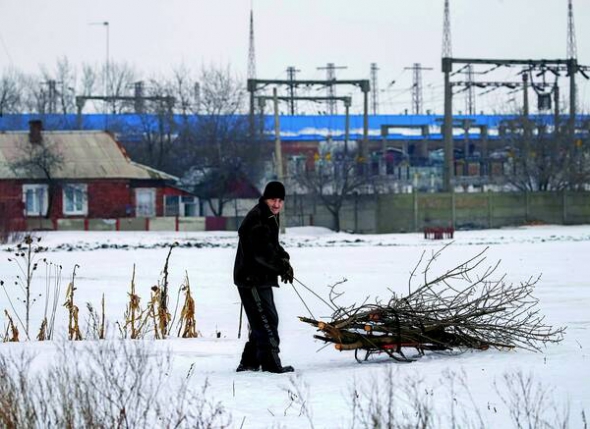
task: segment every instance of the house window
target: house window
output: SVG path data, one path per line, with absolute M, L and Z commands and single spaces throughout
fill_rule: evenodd
M 87 184 L 68 184 L 63 187 L 63 215 L 87 215 L 88 211 Z
M 48 185 L 42 184 L 29 184 L 27 185 L 23 185 L 23 197 L 25 216 L 44 216 L 47 214 L 48 206 Z
M 152 217 L 156 215 L 155 202 L 155 198 L 156 192 L 155 188 L 135 188 L 136 206 L 136 217 Z
M 198 201 L 197 197 L 192 196 L 188 196 L 166 195 L 164 198 L 164 216 L 178 216 L 182 217 L 197 216 L 199 210 Z

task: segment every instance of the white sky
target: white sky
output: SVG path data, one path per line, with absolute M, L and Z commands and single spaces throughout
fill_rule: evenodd
M 12 65 L 24 71 L 36 72 L 40 63 L 52 68 L 58 57 L 67 56 L 77 67 L 84 63 L 103 64 L 106 56 L 106 27 L 89 25 L 94 22 L 109 21 L 111 62 L 126 61 L 135 66 L 144 78 L 159 74 L 169 74 L 173 67 L 183 64 L 196 71 L 204 64 L 230 65 L 237 74 L 245 78 L 247 70 L 250 0 L 5 0 L 0 2 L 0 68 Z M 403 69 L 417 63 L 434 69 L 423 73 L 424 107 L 437 109 L 442 99 L 442 77 L 440 65 L 444 0 L 254 0 L 257 78 L 285 78 L 288 65 L 301 69 L 298 79 L 324 79 L 326 71 L 315 69 L 330 62 L 348 69 L 336 71 L 338 79 L 365 79 L 370 77 L 370 65 L 373 61 L 379 65 L 380 113 L 398 113 L 409 107 L 412 71 Z M 457 57 L 482 58 L 564 58 L 566 54 L 567 0 L 451 0 L 453 55 Z M 580 64 L 590 64 L 590 1 L 574 0 L 578 57 Z M 582 106 L 590 105 L 590 89 L 580 76 L 580 96 Z M 481 102 L 501 108 L 507 97 L 496 92 Z M 494 79 L 513 79 L 515 71 L 503 69 Z M 395 85 L 387 86 L 394 79 Z

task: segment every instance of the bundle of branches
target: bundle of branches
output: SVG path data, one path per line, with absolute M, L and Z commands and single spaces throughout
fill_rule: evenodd
M 434 263 L 448 245 L 426 258 L 424 253 L 410 274 L 407 297 L 394 294 L 386 304 L 380 302 L 342 307 L 336 304 L 337 299 L 344 293 L 335 291 L 337 285 L 331 286 L 330 297 L 331 307 L 334 311 L 330 321 L 326 322 L 300 316 L 302 321 L 317 327 L 322 334 L 314 337 L 329 343 L 334 343 L 337 350 L 355 350 L 355 358 L 359 359 L 359 351 L 366 351 L 365 359 L 373 352 L 384 352 L 396 360 L 412 360 L 403 353 L 410 348 L 417 350 L 421 356 L 426 350 L 458 350 L 467 348 L 484 350 L 493 347 L 498 349 L 519 347 L 531 350 L 540 350 L 544 345 L 561 341 L 565 328 L 548 326 L 537 308 L 538 300 L 532 296 L 532 292 L 540 277 L 532 278 L 517 284 L 507 283 L 505 275 L 497 277 L 496 272 L 500 262 L 486 267 L 485 249 L 474 257 L 435 277 L 430 279 Z M 415 289 L 412 284 L 418 277 L 421 283 Z

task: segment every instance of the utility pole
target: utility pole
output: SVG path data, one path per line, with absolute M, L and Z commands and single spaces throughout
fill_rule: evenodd
M 443 191 L 448 192 L 453 192 L 454 162 L 454 143 L 452 133 L 452 89 L 450 79 L 450 75 L 452 71 L 452 46 L 451 31 L 450 8 L 449 0 L 444 0 L 444 7 L 442 49 L 442 69 L 444 76 L 444 117 L 443 130 L 444 152 L 443 177 Z
M 280 126 L 279 112 L 278 101 L 277 89 L 276 86 L 273 90 L 274 117 L 275 133 L 275 171 L 277 176 L 277 180 L 282 181 L 283 179 L 282 151 L 281 149 Z
M 467 81 L 469 84 L 467 88 L 466 97 L 466 114 L 471 115 L 475 115 L 476 111 L 474 92 L 474 88 L 473 84 L 474 80 L 473 65 L 468 64 L 466 69 Z
M 420 63 L 414 63 L 413 67 L 407 67 L 405 68 L 413 71 L 412 99 L 412 110 L 413 114 L 419 115 L 423 113 L 423 99 L 422 80 L 422 76 L 421 72 L 424 70 L 432 70 L 432 68 L 426 67 L 422 67 Z
M 144 93 L 144 85 L 143 81 L 139 81 L 134 83 L 134 98 L 135 96 L 134 105 L 135 113 L 140 114 L 144 113 L 144 99 L 143 101 Z
M 284 181 L 281 144 L 280 131 L 279 107 L 278 100 L 277 89 L 275 86 L 273 89 L 274 119 L 275 131 L 275 168 L 278 181 L 282 182 Z M 283 215 L 283 220 L 281 223 L 281 233 L 285 233 L 285 226 L 287 221 L 286 216 L 286 211 Z
M 335 71 L 338 69 L 347 69 L 347 66 L 337 66 L 333 63 L 327 63 L 326 67 L 317 67 L 318 70 L 326 70 L 326 81 L 328 82 L 327 89 L 327 96 L 332 98 L 336 96 L 335 86 L 330 82 L 336 81 L 336 76 Z M 328 112 L 331 116 L 337 114 L 337 107 L 335 101 L 329 101 L 328 104 Z
M 99 25 L 103 26 L 106 30 L 106 56 L 105 63 L 104 94 L 104 98 L 106 107 L 105 112 L 105 129 L 108 129 L 108 118 L 109 108 L 108 104 L 109 96 L 110 64 L 110 26 L 108 21 L 102 22 L 93 22 L 88 25 Z
M 577 88 L 573 77 L 577 70 L 577 47 L 574 22 L 573 5 L 573 0 L 568 0 L 568 21 L 567 42 L 568 74 L 570 77 L 570 111 L 577 112 Z M 574 138 L 575 128 L 575 115 L 570 115 L 568 130 L 572 139 Z
M 293 84 L 289 86 L 290 103 L 289 101 L 290 112 L 291 116 L 295 115 L 296 113 L 295 105 L 295 101 L 294 97 L 296 96 L 295 90 L 295 86 Z M 297 69 L 293 66 L 291 66 L 287 68 L 287 74 L 288 80 L 292 82 L 295 81 L 296 75 L 296 73 L 300 72 L 302 70 Z
M 379 70 L 376 63 L 371 63 L 371 80 L 372 110 L 372 114 L 377 116 L 378 112 L 378 103 L 379 105 L 378 96 L 378 91 L 379 93 L 377 75 Z

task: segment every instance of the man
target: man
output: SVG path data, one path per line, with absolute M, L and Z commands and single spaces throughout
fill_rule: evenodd
M 250 327 L 249 337 L 244 349 L 237 371 L 265 371 L 275 373 L 294 372 L 293 366 L 282 366 L 279 356 L 278 316 L 273 297 L 273 287 L 278 287 L 278 275 L 284 283 L 293 283 L 293 270 L 289 262 L 290 256 L 279 243 L 279 215 L 283 207 L 285 195 L 285 188 L 281 182 L 273 181 L 267 184 L 257 205 L 250 210 L 238 229 L 239 239 L 234 268 L 234 282 L 237 287 Z

